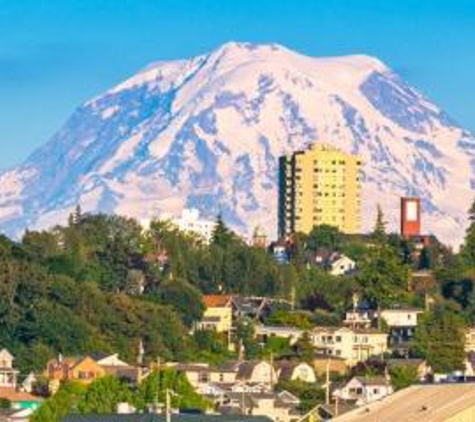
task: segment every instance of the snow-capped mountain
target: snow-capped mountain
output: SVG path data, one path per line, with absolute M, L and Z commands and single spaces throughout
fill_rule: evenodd
M 277 213 L 277 157 L 317 141 L 328 143 L 361 156 L 364 162 L 363 203 L 365 230 L 373 225 L 376 204 L 380 204 L 392 226 L 396 228 L 400 195 L 416 195 L 423 198 L 425 232 L 435 232 L 441 239 L 454 243 L 461 239 L 475 182 L 475 139 L 449 118 L 446 114 L 377 59 L 365 56 L 322 58 L 307 57 L 278 45 L 254 45 L 243 43 L 228 43 L 209 54 L 186 60 L 154 63 L 121 84 L 80 106 L 46 145 L 36 151 L 20 166 L 0 173 L 0 229 L 11 235 L 17 235 L 26 228 L 46 227 L 62 222 L 78 203 L 87 211 L 113 212 L 145 219 L 164 213 L 178 214 L 185 207 L 198 208 L 205 217 L 213 217 L 221 211 L 227 221 L 242 232 L 250 232 L 258 223 L 275 237 Z

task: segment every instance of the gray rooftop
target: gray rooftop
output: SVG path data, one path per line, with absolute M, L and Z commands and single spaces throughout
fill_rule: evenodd
M 138 414 L 130 415 L 124 415 L 71 415 L 63 418 L 62 422 L 165 422 L 166 420 L 165 415 Z M 271 420 L 266 417 L 256 417 L 236 415 L 223 416 L 221 415 L 183 414 L 171 416 L 172 422 L 268 422 Z

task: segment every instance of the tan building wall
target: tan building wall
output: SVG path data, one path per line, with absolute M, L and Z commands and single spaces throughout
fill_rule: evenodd
M 314 226 L 326 224 L 338 227 L 342 232 L 351 234 L 360 231 L 361 215 L 360 182 L 360 170 L 361 162 L 358 157 L 348 154 L 327 145 L 315 144 L 305 151 L 300 151 L 280 159 L 279 220 L 279 234 L 283 236 L 295 232 L 309 233 Z
M 368 360 L 370 357 L 384 354 L 387 350 L 387 334 L 374 330 L 354 330 L 347 327 L 334 328 L 328 327 L 316 327 L 312 334 L 313 343 L 319 352 L 338 358 L 343 359 L 347 365 L 352 366 L 359 362 Z

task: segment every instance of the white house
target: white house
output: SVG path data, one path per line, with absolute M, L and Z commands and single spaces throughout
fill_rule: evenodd
M 285 361 L 279 361 L 275 363 L 277 370 L 277 374 L 279 381 L 300 381 L 308 383 L 315 383 L 317 379 L 314 368 L 309 364 L 304 362 L 283 360 Z
M 356 268 L 356 263 L 350 258 L 343 254 L 339 254 L 330 259 L 328 263 L 329 271 L 331 275 L 337 276 L 341 276 L 353 272 Z
M 239 393 L 229 393 L 224 396 L 217 411 L 223 415 L 237 415 L 260 416 L 264 416 L 275 422 L 296 422 L 301 419 L 301 415 L 297 408 L 300 402 L 298 398 L 285 390 L 279 393 L 270 393 L 248 394 L 243 395 Z
M 420 309 L 404 307 L 397 308 L 383 309 L 380 314 L 382 319 L 387 323 L 390 328 L 403 327 L 416 327 L 418 322 L 418 316 L 424 312 Z
M 4 349 L 0 350 L 0 387 L 12 388 L 16 388 L 17 384 L 17 380 L 18 372 L 13 366 L 14 357 L 8 350 L 4 348 Z
M 348 383 L 341 388 L 334 391 L 333 394 L 334 398 L 345 401 L 355 401 L 358 406 L 371 403 L 381 399 L 393 393 L 394 391 L 389 381 L 384 377 L 353 377 Z

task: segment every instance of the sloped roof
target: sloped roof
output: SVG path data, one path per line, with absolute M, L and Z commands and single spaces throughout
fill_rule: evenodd
M 381 376 L 368 377 L 358 376 L 359 377 L 355 377 L 362 385 L 369 386 L 374 386 L 389 385 L 388 381 L 385 377 Z
M 228 295 L 206 295 L 202 298 L 204 303 L 207 308 L 220 307 L 225 307 L 229 305 L 232 299 L 232 297 Z
M 27 393 L 18 391 L 14 388 L 0 387 L 0 398 L 8 400 L 12 402 L 24 402 L 39 401 L 43 401 L 40 397 Z
M 460 383 L 458 384 L 448 384 L 418 385 L 407 388 L 387 397 L 380 401 L 363 406 L 334 419 L 335 422 L 366 422 L 370 420 L 406 422 L 447 422 L 462 412 L 475 407 L 475 383 Z
M 302 365 L 307 365 L 313 372 L 313 368 L 309 365 L 304 362 L 293 360 L 283 360 L 275 362 L 275 366 L 276 366 L 279 372 L 278 371 L 279 378 L 287 380 L 291 379 L 295 369 L 299 366 Z

